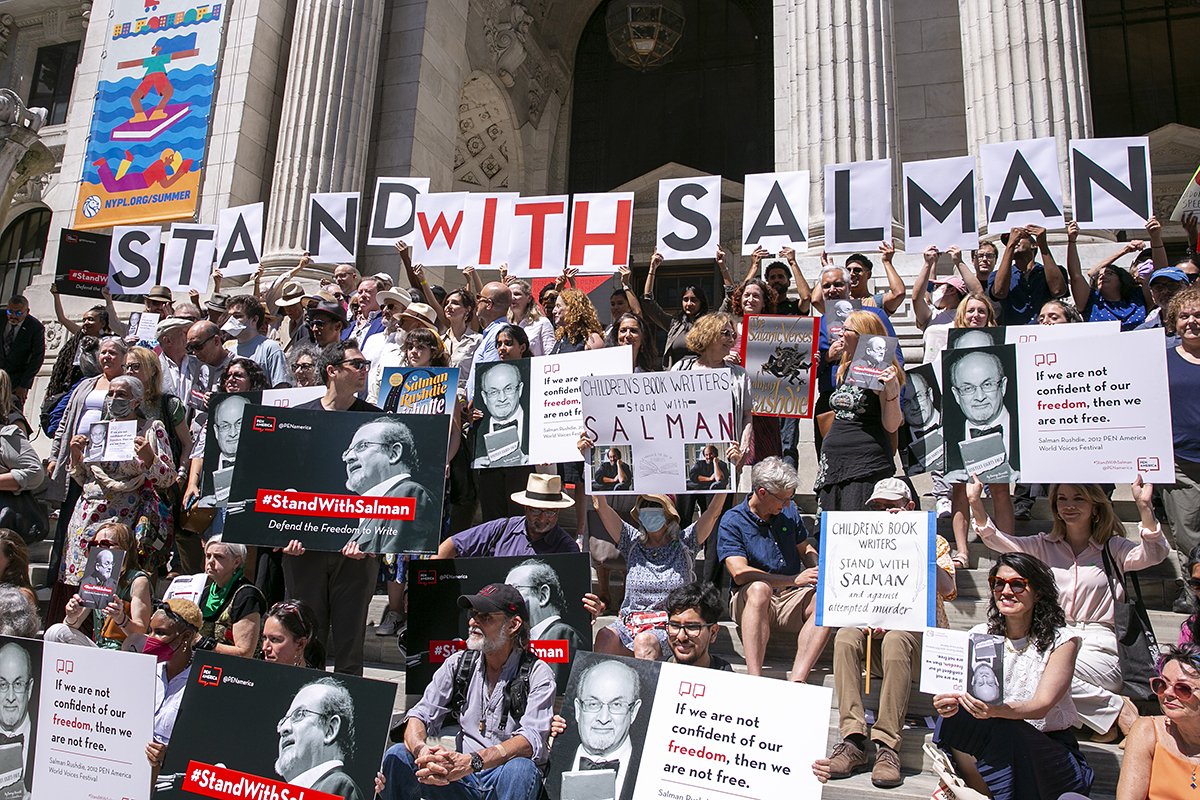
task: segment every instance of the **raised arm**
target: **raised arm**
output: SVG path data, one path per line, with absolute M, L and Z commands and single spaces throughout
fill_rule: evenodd
M 73 321 L 66 315 L 56 283 L 51 283 L 50 287 L 50 291 L 53 297 L 54 309 L 57 321 L 72 335 L 77 335 L 81 330 L 81 325 Z
M 715 257 L 715 262 L 722 278 L 724 293 L 724 298 L 727 300 L 732 296 L 734 289 L 733 281 L 726 262 L 726 254 L 722 247 L 718 244 Z M 722 303 L 714 303 L 714 305 L 720 306 Z
M 936 276 L 936 264 L 939 254 L 936 246 L 931 245 L 923 252 L 923 262 L 914 283 L 911 295 L 915 320 L 919 329 L 924 330 L 929 324 L 932 317 L 932 311 L 928 301 L 928 283 L 930 279 Z
M 655 252 L 651 258 L 640 305 L 644 312 L 644 320 L 653 325 L 664 330 L 669 330 L 673 321 L 657 302 L 654 296 L 654 286 L 658 267 L 662 264 L 663 259 L 660 253 Z
M 1078 251 L 1077 238 L 1079 230 L 1076 220 L 1071 220 L 1067 225 L 1067 267 L 1073 303 L 1078 310 L 1082 313 L 1086 307 L 1091 294 L 1090 275 L 1086 277 L 1082 274 L 1081 262 Z M 1107 264 L 1103 263 L 1092 270 L 1097 271 Z M 1112 263 L 1120 254 L 1112 257 L 1107 263 Z M 1125 252 L 1124 247 L 1121 254 Z
M 790 247 L 781 248 L 780 254 L 788 264 L 797 290 L 798 300 L 798 308 L 800 315 L 809 315 L 811 311 L 811 289 L 800 268 L 797 261 L 794 248 Z
M 619 544 L 621 536 L 623 521 L 608 503 L 606 498 L 601 494 L 594 494 L 592 498 L 594 507 L 601 520 L 604 530 L 610 540 L 615 544 Z
M 752 252 L 748 269 L 741 283 L 745 283 L 760 276 L 761 264 L 763 258 L 769 255 L 769 251 L 760 246 Z
M 879 249 L 888 284 L 888 290 L 884 293 L 882 306 L 888 315 L 893 314 L 902 304 L 906 297 L 907 293 L 903 280 L 893 265 L 893 260 L 895 249 L 892 241 L 888 240 L 881 243 Z
M 960 248 L 951 246 L 947 251 L 951 259 L 953 267 L 957 273 L 964 281 L 968 293 L 975 292 L 982 292 L 984 288 L 977 276 L 974 267 L 965 263 L 962 257 L 962 252 Z
M 624 265 L 618 268 L 618 273 L 620 277 L 621 289 L 624 291 L 626 299 L 632 312 L 639 317 L 639 319 L 643 318 L 641 303 L 632 288 L 632 270 L 628 265 Z M 614 324 L 617 320 L 613 320 Z
M 443 331 L 448 330 L 450 325 L 443 306 L 431 289 L 422 264 L 417 263 L 412 266 L 412 274 L 416 282 L 417 288 L 421 291 L 425 301 L 435 312 L 439 329 Z
M 696 524 L 696 541 L 698 545 L 702 545 L 716 527 L 722 515 L 726 499 L 730 495 L 727 493 L 713 495 L 709 499 L 709 504 Z
M 106 285 L 101 291 L 109 321 L 109 327 L 115 335 L 122 337 L 128 335 L 129 331 L 128 324 L 122 320 L 115 306 L 111 292 Z
M 812 307 L 824 314 L 824 302 L 823 289 L 821 283 L 821 274 L 819 273 L 811 294 L 811 301 Z M 821 269 L 822 271 L 827 268 L 834 265 L 833 259 L 823 250 L 820 255 Z
M 1147 232 L 1152 252 L 1152 256 L 1155 269 L 1159 269 L 1166 268 L 1169 264 L 1165 247 L 1162 237 L 1162 226 L 1155 216 L 1151 216 L 1147 221 L 1145 228 Z
M 1007 242 L 1001 255 L 992 280 L 990 292 L 992 298 L 999 301 L 1005 300 L 1009 293 L 1015 247 L 1019 237 L 1025 234 L 1025 229 L 1021 227 L 1012 227 Z
M 1039 250 L 1042 256 L 1046 283 L 1050 297 L 1055 298 L 1065 297 L 1068 293 L 1068 288 L 1063 277 L 1063 271 L 1059 269 L 1048 243 L 1047 230 L 1041 226 L 1028 226 L 1029 231 L 1034 235 Z

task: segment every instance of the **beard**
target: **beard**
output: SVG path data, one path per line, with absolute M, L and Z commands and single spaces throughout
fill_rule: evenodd
M 501 651 L 512 642 L 512 636 L 502 629 L 491 637 L 486 636 L 481 629 L 472 628 L 469 633 L 467 641 L 467 649 L 481 652 L 485 656 Z

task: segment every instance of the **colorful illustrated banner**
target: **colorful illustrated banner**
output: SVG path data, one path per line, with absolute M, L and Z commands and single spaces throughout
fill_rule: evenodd
M 205 162 L 225 14 L 224 4 L 199 5 L 175 0 L 162 0 L 152 6 L 142 0 L 114 0 L 79 190 L 74 227 L 84 229 L 189 218 L 197 212 L 201 175 Z
M 562 712 L 567 728 L 555 741 L 545 787 L 551 799 L 612 798 L 619 800 L 761 800 L 785 797 L 797 800 L 814 800 L 821 796 L 821 786 L 808 765 L 825 754 L 825 725 L 797 725 L 797 720 L 827 719 L 832 701 L 832 689 L 807 684 L 783 682 L 713 669 L 581 652 L 573 666 Z
M 817 318 L 780 315 L 747 315 L 743 325 L 742 358 L 750 383 L 754 415 L 811 418 L 816 381 Z
M 933 512 L 910 511 L 906 512 L 827 512 L 821 516 L 821 547 L 817 591 L 817 624 L 826 627 L 870 627 L 891 630 L 921 631 L 935 625 L 936 571 L 936 519 Z
M 459 374 L 458 368 L 431 367 L 427 368 L 388 367 L 383 370 L 380 396 L 384 410 L 389 413 L 422 414 L 453 414 Z

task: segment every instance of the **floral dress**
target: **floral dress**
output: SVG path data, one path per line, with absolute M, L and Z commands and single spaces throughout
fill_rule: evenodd
M 125 462 L 85 463 L 72 467 L 72 478 L 82 485 L 82 494 L 74 510 L 68 526 L 60 581 L 76 587 L 81 581 L 87 558 L 87 543 L 93 535 L 95 525 L 112 519 L 127 525 L 133 530 L 145 504 L 151 500 L 158 501 L 154 489 L 167 487 L 177 480 L 167 431 L 160 421 L 141 420 L 139 426 L 139 435 L 147 437 L 155 454 L 154 462 L 148 470 L 137 457 Z

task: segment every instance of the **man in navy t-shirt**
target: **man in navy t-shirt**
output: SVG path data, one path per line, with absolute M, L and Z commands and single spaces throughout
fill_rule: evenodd
M 989 277 L 987 288 L 989 296 L 999 304 L 1001 311 L 1000 324 L 1006 326 L 1036 324 L 1039 311 L 1046 301 L 1067 297 L 1069 289 L 1067 271 L 1056 264 L 1047 242 L 1047 230 L 1043 227 L 1031 225 L 1012 229 L 1006 242 L 998 267 Z M 1044 260 L 1044 264 L 1034 260 L 1039 250 Z

